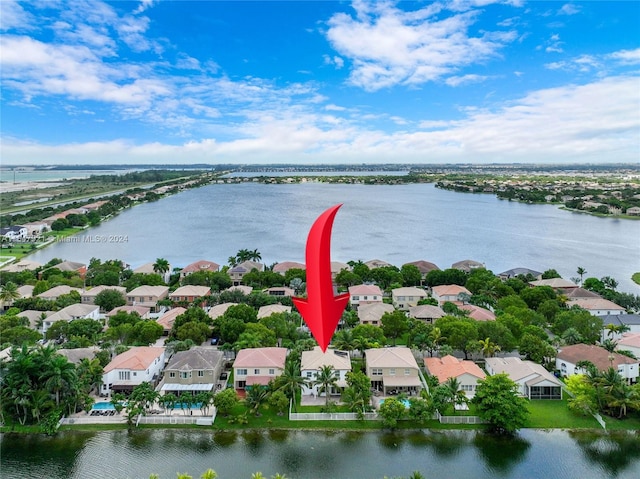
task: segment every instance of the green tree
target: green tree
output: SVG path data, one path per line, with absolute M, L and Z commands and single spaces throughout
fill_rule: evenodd
M 285 394 L 281 391 L 275 391 L 270 394 L 268 400 L 269 404 L 276 410 L 279 416 L 283 415 L 289 403 L 289 401 Z
M 397 399 L 392 397 L 387 397 L 379 407 L 378 413 L 382 418 L 382 422 L 385 427 L 394 428 L 397 426 L 397 422 L 405 416 L 406 410 L 405 405 Z
M 476 407 L 479 416 L 487 422 L 490 431 L 500 434 L 513 434 L 527 423 L 529 412 L 527 405 L 527 400 L 519 394 L 519 386 L 505 374 L 497 374 L 478 381 L 478 386 L 472 402 Z
M 259 409 L 262 404 L 267 400 L 268 396 L 267 390 L 263 387 L 259 385 L 255 385 L 246 389 L 246 394 L 245 401 L 247 405 L 256 416 L 260 415 L 259 414 Z
M 385 336 L 393 340 L 393 346 L 395 346 L 397 338 L 401 337 L 404 333 L 408 331 L 409 324 L 408 319 L 405 313 L 401 311 L 386 312 L 381 316 L 382 329 Z
M 192 340 L 196 344 L 202 344 L 211 334 L 211 329 L 207 324 L 195 321 L 190 321 L 178 327 L 176 331 L 176 338 L 180 341 Z
M 420 271 L 416 265 L 410 264 L 406 264 L 402 266 L 400 271 L 403 279 L 403 286 L 419 286 L 422 281 L 422 275 Z
M 336 372 L 333 366 L 329 365 L 322 365 L 319 369 L 316 375 L 315 381 L 314 379 L 311 384 L 315 386 L 319 386 L 318 391 L 320 394 L 325 393 L 325 407 L 329 406 L 330 393 L 333 388 L 337 387 L 337 381 Z
M 170 267 L 169 261 L 163 258 L 157 258 L 153 265 L 153 271 L 156 273 L 160 274 L 162 276 L 169 271 Z
M 106 289 L 97 294 L 94 301 L 96 305 L 100 307 L 102 311 L 108 312 L 117 307 L 122 306 L 126 304 L 126 300 L 123 294 L 117 290 L 111 289 Z
M 307 384 L 307 380 L 301 376 L 299 362 L 292 360 L 288 357 L 285 363 L 285 367 L 282 375 L 279 376 L 276 381 L 276 388 L 284 393 L 293 403 L 293 411 L 297 412 L 297 394 L 303 386 Z
M 12 302 L 17 299 L 21 297 L 16 284 L 12 282 L 7 282 L 0 291 L 0 309 L 4 309 L 5 305 Z
M 239 403 L 239 399 L 236 391 L 232 388 L 228 388 L 214 395 L 213 403 L 218 412 L 224 415 L 222 416 L 228 417 L 231 412 L 235 406 Z

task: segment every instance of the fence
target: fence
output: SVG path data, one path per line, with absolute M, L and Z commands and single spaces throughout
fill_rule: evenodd
M 436 419 L 442 424 L 484 424 L 487 422 L 477 416 L 442 416 L 437 410 L 434 415 L 434 419 Z
M 289 413 L 289 420 L 294 421 L 317 421 L 321 420 L 332 421 L 352 421 L 362 419 L 357 413 Z M 379 418 L 377 413 L 364 413 L 363 418 L 365 420 L 378 420 Z
M 95 416 L 79 417 L 63 418 L 59 421 L 59 425 L 72 425 L 101 424 L 119 424 L 126 423 L 126 415 L 115 415 L 113 416 Z
M 141 414 L 138 418 L 136 425 L 145 424 L 174 425 L 172 424 L 189 425 L 210 426 L 213 424 L 214 416 L 172 416 L 158 415 L 142 416 Z

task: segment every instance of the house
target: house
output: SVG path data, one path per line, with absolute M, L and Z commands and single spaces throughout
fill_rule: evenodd
M 100 394 L 104 397 L 116 392 L 129 393 L 137 386 L 144 382 L 148 382 L 154 387 L 156 386 L 165 363 L 165 347 L 133 347 L 126 351 L 116 356 L 106 365 L 104 369 Z
M 400 310 L 407 311 L 412 307 L 417 305 L 418 301 L 427 297 L 427 293 L 423 289 L 415 287 L 400 287 L 392 290 L 392 303 L 395 308 Z
M 59 285 L 41 293 L 37 295 L 37 297 L 48 300 L 53 301 L 57 300 L 60 296 L 69 294 L 73 291 L 76 291 L 81 294 L 82 290 L 78 288 L 71 287 L 66 285 Z
M 485 308 L 479 306 L 468 304 L 465 304 L 457 306 L 461 309 L 469 312 L 468 317 L 477 321 L 492 321 L 496 319 L 495 314 L 491 311 Z
M 313 383 L 317 376 L 318 371 L 324 366 L 332 366 L 335 372 L 336 382 L 337 387 L 332 387 L 329 395 L 340 395 L 343 388 L 347 387 L 346 378 L 347 372 L 351 371 L 351 362 L 348 352 L 331 349 L 322 352 L 319 346 L 315 346 L 313 350 L 309 351 L 303 351 L 301 357 L 301 375 L 310 383 L 302 387 L 302 394 L 307 395 L 320 396 L 318 390 L 321 386 Z
M 625 308 L 603 298 L 573 298 L 567 301 L 567 306 L 570 307 L 577 306 L 588 311 L 595 316 L 605 316 L 620 315 L 626 312 Z
M 438 379 L 439 385 L 451 378 L 456 378 L 460 384 L 460 389 L 464 391 L 469 398 L 474 396 L 479 380 L 487 377 L 480 367 L 472 361 L 466 360 L 461 360 L 451 355 L 447 355 L 441 358 L 435 357 L 428 357 L 424 359 L 426 369 L 429 375 L 434 376 Z
M 548 286 L 556 290 L 560 290 L 564 295 L 564 292 L 574 288 L 578 287 L 576 284 L 568 280 L 561 278 L 552 278 L 550 279 L 543 279 L 534 281 L 530 281 L 528 284 L 533 287 L 540 286 Z
M 2 272 L 14 272 L 18 273 L 24 271 L 34 271 L 39 268 L 43 266 L 41 263 L 36 262 L 25 259 L 21 259 L 20 261 L 10 264 L 2 269 Z
M 395 311 L 395 309 L 392 305 L 384 303 L 373 303 L 371 304 L 366 304 L 359 307 L 357 312 L 360 324 L 367 324 L 376 326 L 380 326 L 382 316 L 386 313 L 391 313 Z
M 474 270 L 481 268 L 485 268 L 484 263 L 472 260 L 467 259 L 453 263 L 451 267 L 453 269 L 457 269 L 469 273 Z
M 251 261 L 246 261 L 239 264 L 232 268 L 227 271 L 232 281 L 232 285 L 237 286 L 242 284 L 242 280 L 245 275 L 250 272 L 254 269 L 256 269 L 261 272 L 265 269 L 263 264 Z
M 419 367 L 410 349 L 406 347 L 397 347 L 370 349 L 365 350 L 366 368 L 366 373 L 371 381 L 372 388 L 382 392 L 383 395 L 392 395 L 402 393 L 406 393 L 410 395 L 417 395 L 423 387 L 419 372 Z
M 610 324 L 617 326 L 622 326 L 628 328 L 628 332 L 634 333 L 640 333 L 640 314 L 615 314 L 613 315 L 605 315 L 599 316 L 602 320 L 605 327 Z M 614 340 L 616 337 L 614 335 Z
M 71 362 L 77 365 L 84 359 L 93 360 L 95 357 L 96 353 L 100 351 L 100 348 L 96 346 L 91 346 L 86 348 L 64 349 L 57 349 L 57 353 L 67 358 L 69 362 Z
M 152 312 L 156 312 L 158 308 L 157 302 L 168 297 L 169 289 L 167 286 L 152 286 L 144 285 L 138 287 L 127 293 L 127 305 L 131 306 L 136 305 L 150 307 Z
M 133 268 L 133 273 L 138 274 L 155 274 L 160 275 L 165 283 L 168 283 L 170 278 L 171 272 L 171 267 L 170 264 L 166 272 L 162 273 L 158 272 L 154 267 L 154 263 L 146 263 L 134 269 Z
M 631 207 L 626 209 L 625 214 L 635 216 L 640 216 L 640 207 Z
M 624 333 L 618 341 L 616 349 L 618 351 L 628 351 L 634 354 L 636 358 L 640 358 L 640 333 Z
M 257 318 L 259 319 L 271 316 L 272 314 L 281 313 L 290 313 L 292 309 L 290 306 L 286 306 L 279 304 L 275 304 L 267 305 L 260 307 L 257 313 Z
M 225 290 L 231 292 L 238 291 L 245 295 L 249 295 L 253 292 L 253 287 L 241 285 L 235 285 L 230 287 Z
M 500 279 L 504 280 L 519 277 L 517 276 L 522 276 L 526 277 L 530 276 L 539 280 L 543 273 L 527 268 L 518 267 L 518 268 L 509 269 L 497 275 Z
M 564 377 L 576 374 L 582 374 L 586 372 L 583 368 L 577 366 L 580 361 L 590 361 L 600 371 L 604 371 L 612 367 L 625 379 L 630 383 L 637 382 L 639 374 L 640 361 L 618 353 L 608 351 L 604 348 L 596 345 L 577 344 L 560 347 L 556 359 L 556 367 Z
M 175 307 L 166 312 L 155 321 L 163 327 L 163 335 L 167 336 L 170 332 L 177 317 L 186 312 L 186 309 L 181 307 Z
M 141 319 L 149 319 L 150 317 L 151 308 L 143 306 L 127 306 L 123 306 L 117 307 L 106 313 L 106 317 L 109 318 L 113 316 L 122 311 L 123 311 L 129 314 L 133 313 L 137 313 Z
M 291 269 L 298 269 L 305 270 L 306 268 L 305 264 L 297 262 L 289 261 L 278 263 L 273 266 L 272 271 L 281 275 L 284 276 L 287 271 Z
M 373 259 L 365 262 L 364 263 L 369 269 L 373 269 L 392 266 L 391 264 L 385 261 L 377 259 Z
M 463 302 L 460 298 L 460 294 L 469 298 L 473 294 L 468 289 L 463 286 L 453 284 L 449 285 L 441 285 L 432 287 L 431 296 L 438 301 L 439 306 L 441 306 L 446 302 L 459 303 Z
M 211 272 L 215 272 L 219 271 L 220 265 L 214 262 L 205 260 L 199 260 L 188 265 L 183 268 L 180 272 L 180 278 L 182 279 L 191 274 L 195 272 L 204 271 Z
M 503 373 L 507 374 L 511 379 L 518 384 L 521 395 L 530 399 L 562 399 L 562 392 L 563 384 L 552 374 L 545 369 L 542 365 L 529 361 L 524 361 L 517 357 L 485 358 L 485 369 L 489 375 L 493 375 Z
M 99 285 L 87 290 L 81 291 L 81 304 L 95 304 L 95 299 L 97 295 L 103 291 L 108 290 L 112 290 L 117 292 L 122 295 L 123 300 L 126 300 L 126 288 L 118 286 L 113 286 Z
M 567 290 L 563 294 L 567 299 L 580 298 L 601 298 L 601 296 L 594 292 L 581 287 L 572 288 Z
M 229 307 L 237 305 L 239 303 L 227 302 L 228 303 L 219 304 L 211 307 L 208 312 L 208 316 L 213 320 L 214 320 L 221 316 L 226 312 Z
M 41 330 L 43 320 L 49 316 L 55 313 L 54 311 L 44 311 L 30 310 L 26 310 L 21 312 L 16 316 L 28 319 L 28 327 L 35 330 Z
M 224 353 L 210 347 L 194 347 L 188 350 L 177 352 L 172 356 L 164 370 L 164 384 L 160 387 L 163 394 L 172 393 L 177 396 L 186 392 L 194 395 L 200 392 L 208 392 L 214 390 L 222 372 L 224 359 Z
M 95 305 L 72 304 L 48 316 L 42 323 L 42 329 L 43 335 L 56 321 L 65 321 L 69 322 L 76 319 L 88 319 L 99 320 L 99 307 Z
M 383 300 L 383 293 L 379 286 L 373 285 L 362 284 L 349 287 L 348 289 L 350 297 L 350 304 L 353 309 L 357 311 L 359 305 L 377 303 L 381 303 Z
M 350 265 L 349 264 L 335 261 L 331 261 L 330 266 L 332 278 L 335 281 L 336 276 L 343 270 L 351 271 L 352 269 Z
M 211 290 L 208 286 L 186 285 L 178 288 L 169 295 L 169 299 L 174 302 L 185 302 L 192 303 L 205 297 L 211 294 Z
M 439 306 L 429 305 L 420 305 L 409 308 L 408 316 L 411 318 L 417 319 L 425 322 L 431 324 L 436 320 L 446 315 L 446 313 Z
M 282 297 L 294 297 L 295 293 L 294 289 L 284 286 L 278 286 L 276 287 L 272 287 L 265 290 L 265 293 L 271 296 Z
M 410 262 L 405 264 L 409 265 L 413 265 L 417 267 L 421 274 L 423 280 L 425 280 L 428 273 L 434 270 L 441 270 L 438 266 L 433 263 L 427 261 L 421 260 Z
M 28 231 L 27 236 L 31 238 L 37 237 L 41 235 L 48 230 L 48 225 L 43 222 L 31 222 L 29 223 L 24 223 L 23 225 Z
M 18 295 L 17 299 L 31 298 L 33 294 L 34 286 L 32 285 L 23 285 L 16 288 L 16 291 Z M 15 300 L 7 300 L 9 301 L 0 300 L 0 304 L 3 309 L 7 309 L 13 306 Z
M 44 270 L 47 271 L 52 269 L 56 269 L 62 272 L 76 272 L 83 278 L 87 271 L 87 266 L 83 263 L 68 261 L 64 261 L 54 265 Z
M 287 348 L 271 347 L 264 348 L 244 349 L 239 351 L 233 364 L 234 376 L 234 388 L 241 390 L 256 385 L 266 386 L 269 382 L 282 374 L 284 369 L 287 352 Z
M 28 235 L 28 229 L 24 226 L 18 225 L 14 225 L 16 226 L 12 226 L 4 227 L 0 228 L 0 236 L 10 241 L 17 241 L 25 239 Z

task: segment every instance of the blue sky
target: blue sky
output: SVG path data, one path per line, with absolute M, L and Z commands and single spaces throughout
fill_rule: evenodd
M 430 2 L 354 1 L 139 1 L 51 0 L 20 2 L 0 0 L 1 157 L 3 164 L 278 163 L 603 163 L 640 161 L 640 1 L 581 2 L 464 0 Z

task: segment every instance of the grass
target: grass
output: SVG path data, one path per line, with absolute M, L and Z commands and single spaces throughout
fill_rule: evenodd
M 601 429 L 599 423 L 591 416 L 582 416 L 569 410 L 567 400 L 530 400 L 528 406 L 530 414 L 526 427 L 531 428 L 558 429 L 579 429 L 584 428 Z

